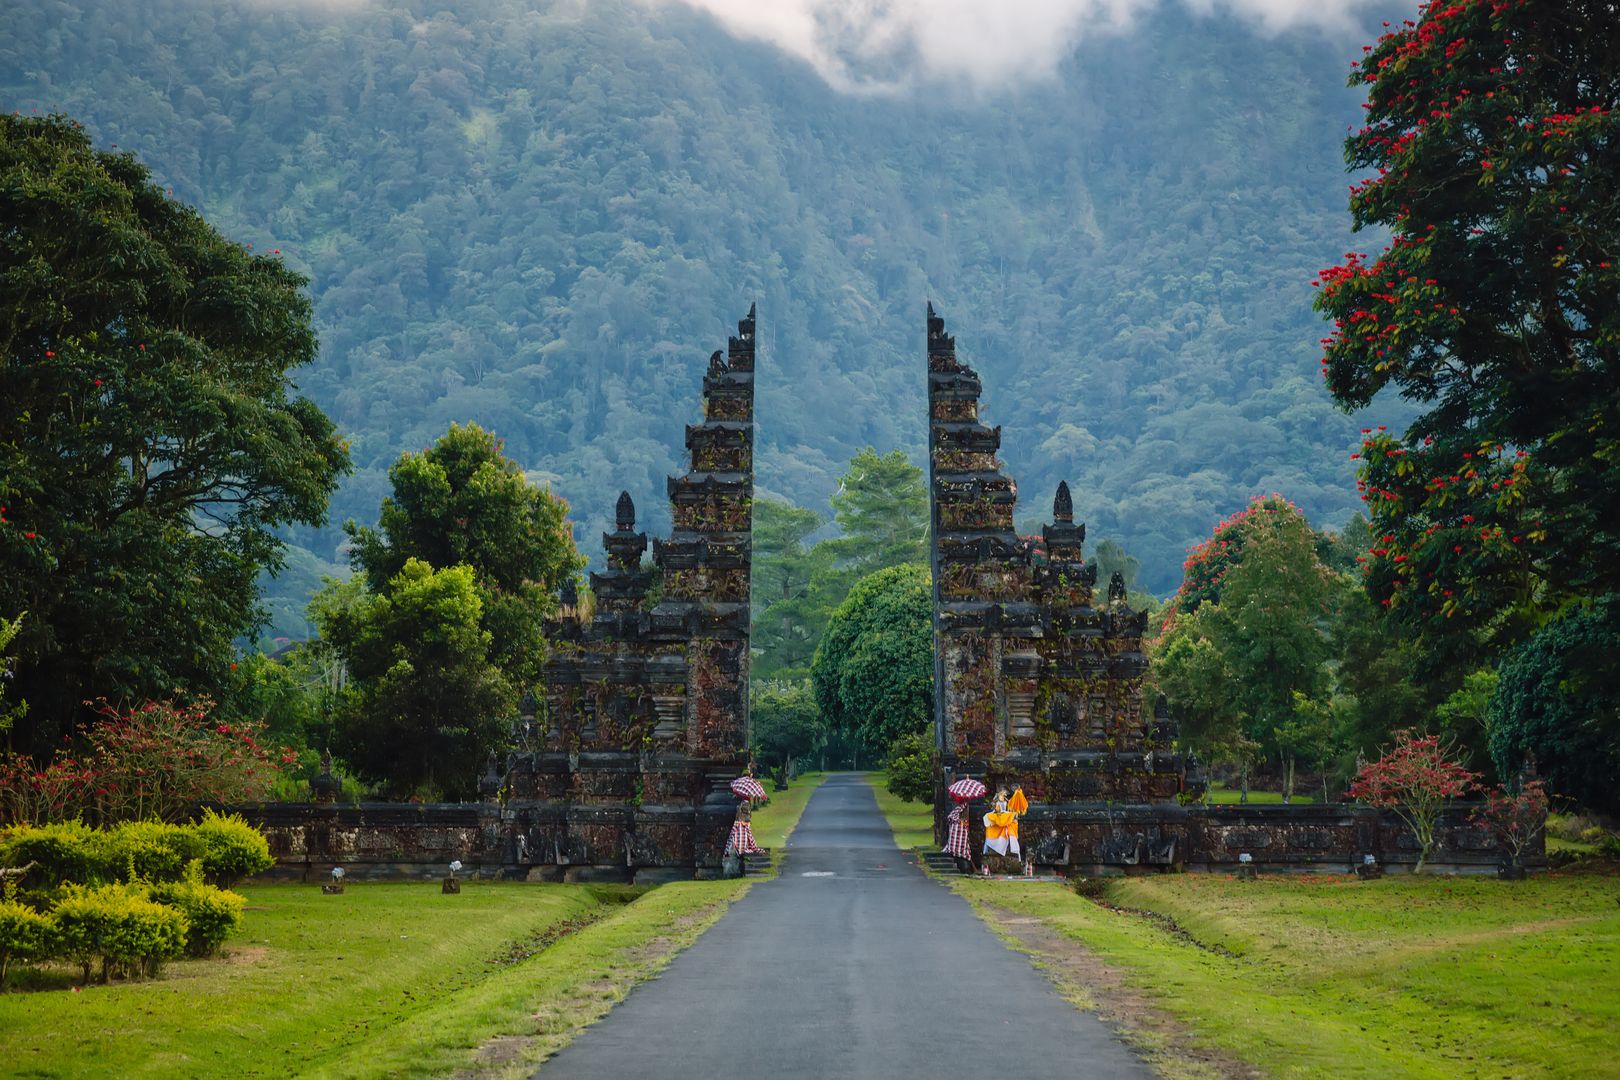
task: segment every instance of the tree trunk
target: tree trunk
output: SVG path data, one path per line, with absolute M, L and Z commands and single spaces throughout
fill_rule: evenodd
M 1246 763 L 1240 766 L 1240 804 L 1247 804 L 1249 800 L 1249 765 Z
M 1294 793 L 1295 771 L 1295 757 L 1291 754 L 1284 754 L 1284 786 L 1282 800 L 1284 805 L 1290 804 Z

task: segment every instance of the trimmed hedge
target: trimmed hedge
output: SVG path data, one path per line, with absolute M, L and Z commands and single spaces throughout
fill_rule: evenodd
M 146 888 L 136 885 L 110 885 L 92 889 L 73 886 L 52 912 L 61 955 L 80 964 L 86 983 L 90 980 L 93 961 L 100 960 L 100 980 L 106 983 L 114 973 L 132 977 L 155 975 L 162 962 L 183 955 L 190 926 L 184 912 L 149 899 Z
M 197 957 L 212 956 L 228 936 L 242 925 L 246 899 L 240 895 L 199 881 L 183 881 L 152 886 L 148 891 L 151 900 L 183 912 L 189 922 L 184 949 L 189 956 Z
M 55 920 L 13 900 L 0 900 L 0 988 L 4 987 L 9 969 L 13 962 L 25 962 L 45 959 L 55 954 L 57 945 Z
M 191 863 L 199 861 L 204 881 L 227 886 L 273 865 L 266 838 L 238 815 L 220 815 L 208 810 L 200 821 L 182 826 L 154 821 L 126 822 L 105 830 L 94 830 L 77 821 L 40 826 L 18 825 L 0 831 L 0 866 L 12 868 L 38 864 L 20 883 L 23 888 L 52 890 L 64 884 L 94 885 L 127 882 L 163 883 L 183 880 Z
M 183 826 L 159 822 L 126 822 L 106 830 L 94 830 L 78 822 L 0 829 L 0 868 L 32 867 L 0 902 L 0 986 L 12 964 L 64 959 L 78 964 L 87 982 L 97 964 L 102 982 L 114 976 L 155 975 L 163 961 L 187 954 L 200 957 L 215 954 L 228 935 L 242 926 L 245 898 L 219 887 L 273 866 L 266 838 L 240 818 L 206 811 L 201 821 Z
M 275 862 L 264 835 L 238 815 L 221 815 L 205 809 L 202 820 L 191 826 L 201 846 L 202 867 L 205 880 L 227 888 L 244 878 L 271 868 Z

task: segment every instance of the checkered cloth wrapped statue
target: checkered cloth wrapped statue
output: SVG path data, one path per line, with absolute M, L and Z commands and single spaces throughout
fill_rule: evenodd
M 751 802 L 765 799 L 766 793 L 762 785 L 749 774 L 732 781 L 730 788 L 740 799 L 736 817 L 727 843 L 726 854 L 748 854 L 763 853 L 763 849 L 757 844 L 751 826 Z
M 957 858 L 971 861 L 972 857 L 969 836 L 969 826 L 965 819 L 966 805 L 959 802 L 948 814 L 948 831 L 947 842 L 942 851 Z
M 751 822 L 744 815 L 749 813 L 745 805 L 739 808 L 738 819 L 734 823 L 728 841 L 726 853 L 749 854 L 763 853 L 763 849 L 756 842 L 751 826 Z

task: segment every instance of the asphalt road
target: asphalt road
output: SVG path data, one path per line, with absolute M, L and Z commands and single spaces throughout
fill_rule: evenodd
M 834 1077 L 989 1076 L 1012 1080 L 1057 1076 L 1084 1080 L 1154 1075 L 1100 1021 L 1069 1006 L 1023 956 L 1006 948 L 957 895 L 924 875 L 897 847 L 868 787 L 854 776 L 834 775 L 814 793 L 790 842 L 778 879 L 758 884 L 658 978 L 638 986 L 619 1006 L 541 1068 L 543 1080 L 639 1078 L 710 1080 L 724 1076 L 787 1078 Z

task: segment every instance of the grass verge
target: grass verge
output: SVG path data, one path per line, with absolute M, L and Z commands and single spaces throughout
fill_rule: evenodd
M 752 822 L 756 840 L 761 846 L 773 850 L 783 847 L 802 814 L 812 793 L 827 778 L 823 772 L 808 772 L 791 779 L 787 791 L 771 792 L 769 804 L 753 813 Z
M 249 905 L 246 934 L 229 944 L 224 959 L 176 962 L 157 980 L 43 992 L 0 994 L 0 1058 L 7 1076 L 426 1076 L 470 1068 L 496 1073 L 543 1057 L 610 1008 L 637 981 L 655 973 L 746 889 L 745 882 L 679 883 L 649 892 L 625 888 L 468 882 L 459 896 L 440 896 L 436 884 L 364 884 L 332 897 L 306 885 L 244 886 Z M 481 1060 L 477 1049 L 502 1036 L 523 1040 Z M 64 969 L 31 974 L 34 985 L 69 984 Z
M 872 789 L 879 807 L 889 824 L 897 845 L 903 850 L 932 847 L 933 843 L 933 812 L 931 807 L 920 803 L 903 801 L 886 789 L 887 776 L 884 771 L 876 771 L 867 775 L 866 781 Z
M 1274 1076 L 1559 1077 L 1613 1075 L 1612 1032 L 1620 1028 L 1620 887 L 1614 877 L 1547 875 L 1518 884 L 1471 878 L 1392 878 L 1371 882 L 1314 875 L 1236 882 L 1222 875 L 1177 875 L 1116 880 L 1103 889 L 1107 902 L 1156 916 L 1109 910 L 1059 885 L 1005 884 L 964 879 L 953 884 L 992 923 L 1015 916 L 1035 918 L 1121 974 L 1130 991 L 1180 1021 L 1194 1042 Z

